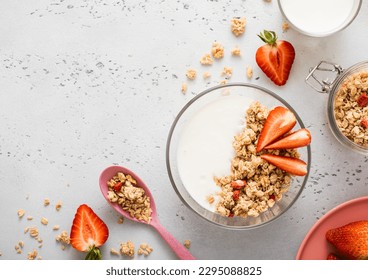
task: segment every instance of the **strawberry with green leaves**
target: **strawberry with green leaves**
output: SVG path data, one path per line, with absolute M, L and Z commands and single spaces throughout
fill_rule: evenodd
M 74 218 L 71 230 L 70 240 L 72 247 L 79 251 L 87 252 L 86 260 L 101 260 L 102 256 L 99 248 L 105 243 L 109 235 L 109 231 L 107 226 L 95 213 L 90 207 L 85 204 L 81 204 L 78 208 Z
M 285 85 L 287 81 L 295 58 L 295 50 L 293 46 L 290 42 L 283 40 L 279 40 L 275 32 L 271 31 L 264 30 L 263 34 L 258 35 L 262 41 L 266 43 L 266 44 L 258 48 L 256 55 L 256 61 L 258 65 L 262 70 L 276 85 L 280 86 Z

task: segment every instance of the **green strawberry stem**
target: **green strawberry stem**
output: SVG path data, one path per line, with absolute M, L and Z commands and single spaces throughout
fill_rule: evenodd
M 92 246 L 89 251 L 87 255 L 86 256 L 85 260 L 100 260 L 102 259 L 102 255 L 100 249 L 94 246 Z
M 276 46 L 277 38 L 276 32 L 272 31 L 270 31 L 264 30 L 263 35 L 262 32 L 258 36 L 262 41 L 272 46 Z

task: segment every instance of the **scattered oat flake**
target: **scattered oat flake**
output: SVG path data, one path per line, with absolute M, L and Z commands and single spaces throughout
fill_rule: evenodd
M 21 209 L 20 208 L 17 212 L 19 218 L 22 218 L 24 216 L 25 212 L 25 210 Z
M 121 243 L 120 246 L 120 250 L 121 254 L 131 257 L 133 257 L 135 253 L 134 245 L 130 240 L 125 243 Z
M 29 216 L 28 215 L 27 220 L 33 220 L 33 216 Z
M 192 69 L 188 69 L 186 73 L 186 75 L 188 79 L 193 80 L 196 78 L 196 74 L 197 74 L 196 70 Z
M 227 80 L 221 80 L 219 84 L 221 85 L 225 85 L 227 82 Z
M 0 250 L 0 258 L 2 256 L 2 252 Z
M 29 230 L 30 236 L 36 238 L 38 238 L 39 232 L 37 227 L 30 227 Z
M 289 29 L 290 28 L 289 23 L 285 22 L 283 22 L 282 27 L 283 32 L 287 32 Z
M 21 239 L 18 243 L 18 245 L 21 247 L 19 248 L 23 248 L 24 247 L 24 243 Z
M 231 67 L 224 67 L 222 72 L 221 75 L 223 76 L 227 76 L 225 77 L 230 78 L 232 76 L 233 70 Z
M 26 234 L 29 230 L 31 228 L 27 227 L 25 228 L 24 229 L 24 233 Z
M 50 204 L 50 200 L 47 198 L 45 198 L 44 201 L 44 206 L 48 206 Z
M 208 72 L 204 72 L 203 75 L 203 79 L 207 79 L 211 77 L 211 74 Z
M 251 79 L 253 75 L 253 68 L 250 66 L 248 66 L 246 70 L 246 74 L 249 80 L 250 79 Z
M 245 31 L 246 20 L 243 16 L 242 18 L 233 18 L 231 21 L 231 30 L 234 35 L 238 37 L 238 36 L 242 35 Z
M 213 63 L 213 59 L 212 59 L 210 54 L 206 54 L 200 59 L 200 63 L 203 65 L 212 65 Z
M 55 208 L 58 212 L 60 210 L 62 206 L 62 202 L 60 201 L 59 200 L 55 206 Z
M 235 47 L 231 50 L 231 54 L 234 56 L 240 56 L 241 55 L 241 51 L 239 47 Z
M 191 241 L 189 240 L 184 240 L 184 244 L 183 245 L 188 249 L 190 249 Z
M 41 220 L 41 222 L 43 225 L 47 225 L 48 224 L 48 220 L 44 217 L 42 217 Z
M 110 253 L 113 255 L 120 255 L 119 251 L 115 250 L 117 249 L 111 248 L 110 249 Z
M 59 230 L 60 229 L 60 225 L 54 225 L 52 229 L 55 230 Z
M 153 250 L 152 246 L 151 248 L 147 243 L 142 243 L 139 248 L 138 251 L 138 255 L 142 255 L 143 254 L 144 256 L 148 256 Z
M 119 217 L 117 222 L 119 223 L 117 224 L 123 224 L 124 222 L 124 217 Z
M 214 42 L 212 46 L 211 53 L 214 58 L 219 59 L 223 58 L 224 56 L 224 47 L 218 42 Z
M 184 95 L 187 91 L 187 84 L 186 83 L 182 83 L 181 87 L 181 91 Z

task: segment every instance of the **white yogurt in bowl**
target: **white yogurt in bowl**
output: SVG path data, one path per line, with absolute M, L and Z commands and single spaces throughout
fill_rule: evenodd
M 345 28 L 352 22 L 359 12 L 362 0 L 278 0 L 279 6 L 282 13 L 287 20 L 295 29 L 304 34 L 316 37 L 322 37 L 331 35 Z
M 177 159 L 180 178 L 190 194 L 204 208 L 214 211 L 215 203 L 209 204 L 206 198 L 210 195 L 220 191 L 220 187 L 216 186 L 213 176 L 225 176 L 230 172 L 231 160 L 234 155 L 234 150 L 232 144 L 235 135 L 239 133 L 244 125 L 246 110 L 254 100 L 244 96 L 238 96 L 234 95 L 226 98 L 214 101 L 206 105 L 197 112 L 188 122 L 183 131 L 179 142 Z

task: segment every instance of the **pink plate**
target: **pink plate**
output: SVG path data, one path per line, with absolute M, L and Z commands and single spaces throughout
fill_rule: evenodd
M 296 257 L 297 260 L 326 260 L 328 254 L 336 252 L 331 244 L 329 244 L 325 238 L 325 234 L 329 229 L 339 227 L 354 221 L 363 220 L 368 220 L 368 196 L 365 196 L 345 202 L 334 208 L 322 217 L 310 230 L 301 244 Z

